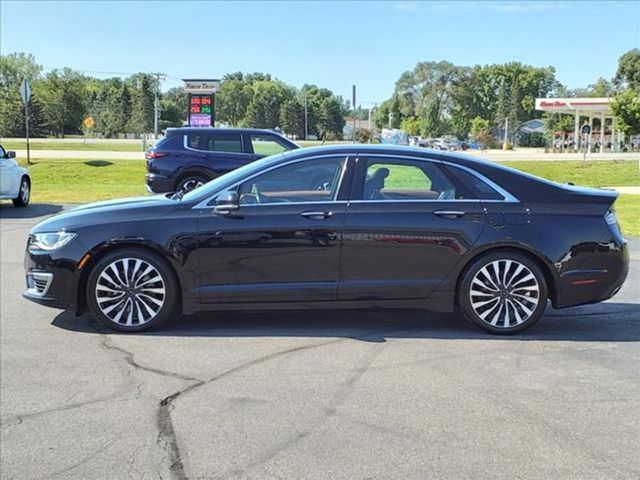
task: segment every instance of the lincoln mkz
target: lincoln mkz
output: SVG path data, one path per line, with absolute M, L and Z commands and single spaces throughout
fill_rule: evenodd
M 340 146 L 293 150 L 268 157 L 221 176 L 192 191 L 96 203 L 69 210 L 39 223 L 30 232 L 25 260 L 27 288 L 23 296 L 40 304 L 81 313 L 88 311 L 109 328 L 136 333 L 157 326 L 174 315 L 213 310 L 340 308 L 380 306 L 422 308 L 440 313 L 458 310 L 472 323 L 492 333 L 514 333 L 531 326 L 541 317 L 549 300 L 556 309 L 610 299 L 623 285 L 628 269 L 628 250 L 614 214 L 615 192 L 553 183 L 494 163 L 459 154 L 391 146 Z

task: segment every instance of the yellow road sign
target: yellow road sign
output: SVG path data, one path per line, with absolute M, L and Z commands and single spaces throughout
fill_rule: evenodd
M 86 127 L 84 128 L 91 129 L 95 124 L 94 120 L 93 118 L 89 116 L 90 117 L 86 117 L 83 121 L 83 125 Z

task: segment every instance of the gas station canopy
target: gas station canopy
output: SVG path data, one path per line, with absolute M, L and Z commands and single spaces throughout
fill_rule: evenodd
M 612 98 L 606 97 L 585 97 L 581 98 L 577 97 L 575 98 L 536 98 L 535 106 L 536 110 L 564 114 L 569 114 L 574 116 L 574 149 L 578 150 L 580 146 L 581 116 L 585 120 L 583 125 L 589 125 L 589 131 L 593 132 L 593 119 L 598 118 L 600 122 L 599 135 L 599 146 L 600 152 L 604 152 L 605 142 L 605 129 L 607 125 L 607 119 L 610 123 L 610 138 L 608 134 L 613 150 L 617 149 L 620 139 L 620 132 L 616 132 L 615 121 L 611 107 Z M 591 147 L 590 139 L 582 141 L 588 141 Z M 618 133 L 618 137 L 616 140 L 616 133 Z

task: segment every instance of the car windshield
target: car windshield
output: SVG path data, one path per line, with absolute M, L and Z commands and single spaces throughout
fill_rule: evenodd
M 208 196 L 213 194 L 223 188 L 234 183 L 251 174 L 265 168 L 286 156 L 287 152 L 272 155 L 259 160 L 255 161 L 212 180 L 202 186 L 188 192 L 181 198 L 185 201 L 195 201 L 200 200 Z

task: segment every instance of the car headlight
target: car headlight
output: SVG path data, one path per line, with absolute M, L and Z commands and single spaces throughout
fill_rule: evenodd
M 63 231 L 57 232 L 48 232 L 32 234 L 29 243 L 29 249 L 50 251 L 58 249 L 66 245 L 78 235 L 74 233 Z

